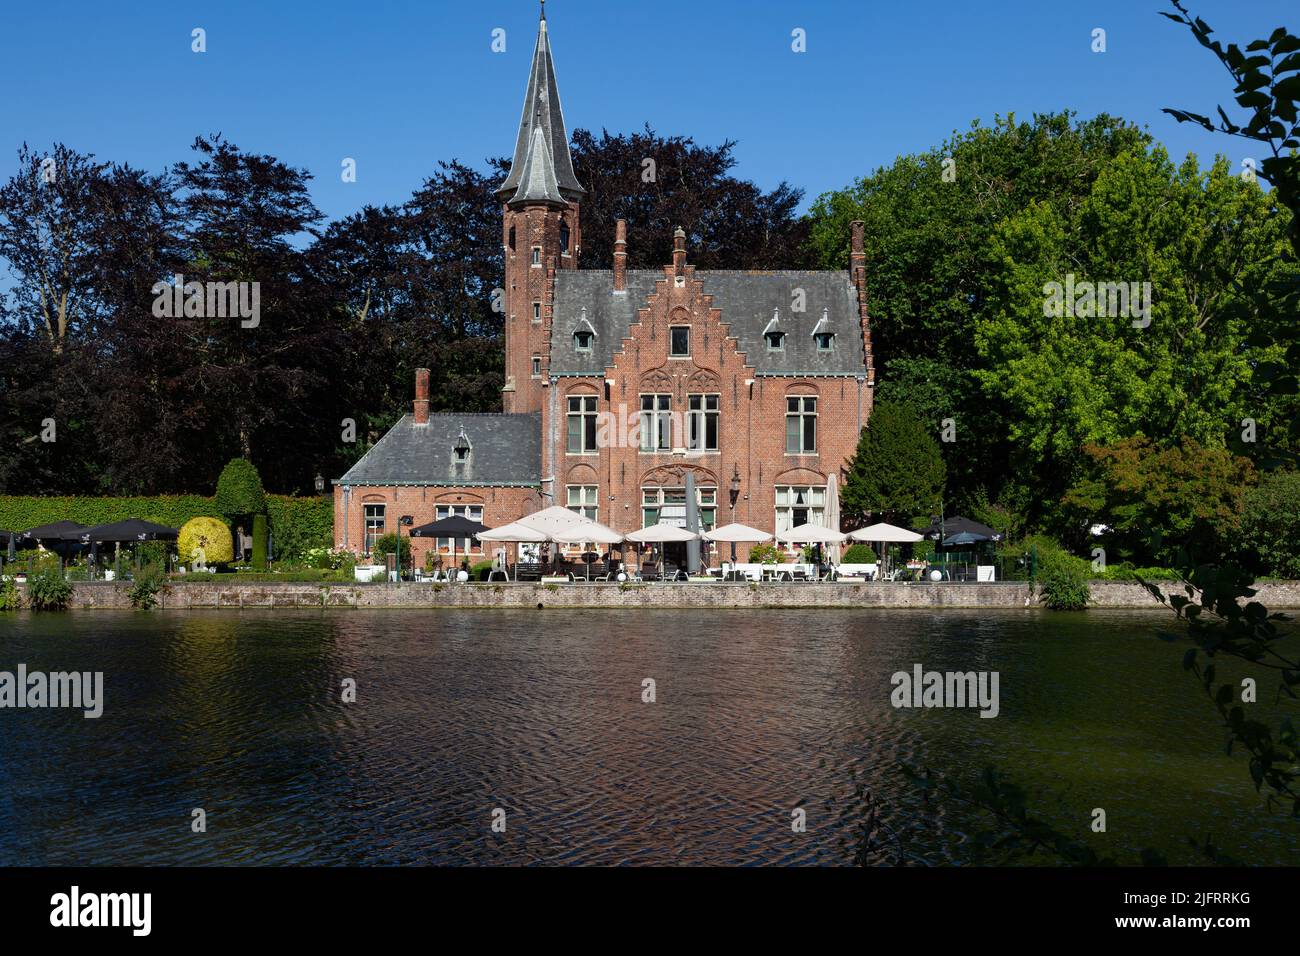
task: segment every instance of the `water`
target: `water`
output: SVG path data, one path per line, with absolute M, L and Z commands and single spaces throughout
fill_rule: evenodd
M 866 862 L 972 863 L 972 839 L 985 818 L 947 800 L 929 808 L 896 766 L 901 759 L 968 779 L 994 765 L 1031 791 L 1034 810 L 1104 853 L 1130 863 L 1144 846 L 1162 850 L 1172 862 L 1197 862 L 1184 838 L 1209 833 L 1222 849 L 1250 863 L 1295 864 L 1300 858 L 1300 827 L 1263 807 L 1239 757 L 1225 757 L 1215 713 L 1180 664 L 1183 648 L 1152 636 L 1172 619 L 1158 612 L 908 611 L 249 611 L 0 614 L 0 669 L 104 671 L 106 706 L 98 721 L 72 711 L 0 710 L 0 864 L 848 864 L 860 850 L 866 792 L 879 814 Z M 1000 671 L 1001 714 L 984 720 L 971 710 L 894 710 L 889 675 L 919 662 L 928 669 Z M 1087 829 L 1095 806 L 1107 810 L 1107 833 Z M 343 679 L 356 679 L 357 703 L 339 701 Z M 207 811 L 207 833 L 190 832 L 194 808 Z M 493 808 L 505 809 L 506 833 L 491 832 Z M 791 811 L 807 814 L 807 832 L 791 832 Z M 656 681 L 656 703 L 641 701 L 645 678 Z

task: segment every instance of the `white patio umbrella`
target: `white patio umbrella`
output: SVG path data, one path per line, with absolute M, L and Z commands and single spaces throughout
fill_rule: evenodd
M 503 526 L 483 532 L 477 536 L 479 541 L 496 541 L 506 543 L 542 543 L 550 540 L 549 536 L 544 532 L 526 526 L 518 522 L 514 522 Z M 518 567 L 518 553 L 516 553 L 516 562 L 515 575 L 517 581 Z
M 827 483 L 825 513 L 827 526 L 837 531 L 840 526 L 840 513 L 837 484 L 837 477 L 832 473 L 828 478 Z M 827 548 L 827 557 L 832 565 L 837 565 L 839 561 L 839 550 L 838 543 L 831 543 Z
M 849 533 L 849 538 L 858 541 L 881 544 L 892 543 L 913 543 L 923 539 L 925 535 L 886 523 L 877 523 L 872 525 Z M 881 574 L 885 569 L 885 549 L 881 547 L 880 552 Z
M 590 542 L 600 544 L 611 545 L 621 543 L 624 539 L 624 535 L 606 526 L 585 518 L 581 523 L 576 523 L 551 533 L 551 539 L 560 543 L 577 543 Z M 590 564 L 587 563 L 587 578 L 590 579 Z
M 759 543 L 771 540 L 773 536 L 769 533 L 740 523 L 731 523 L 704 533 L 706 539 L 717 542 L 729 542 L 731 546 L 731 562 L 735 564 L 735 543 Z
M 836 530 L 822 526 L 806 523 L 777 533 L 776 540 L 788 543 L 798 543 L 809 544 L 813 543 L 830 544 L 837 544 L 842 542 L 849 536 Z
M 641 543 L 685 542 L 699 539 L 700 535 L 683 528 L 668 524 L 661 523 L 631 532 L 626 535 L 626 540 Z

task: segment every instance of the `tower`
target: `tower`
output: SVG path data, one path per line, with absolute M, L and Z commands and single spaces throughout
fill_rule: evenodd
M 548 364 L 555 269 L 577 269 L 581 243 L 579 204 L 585 192 L 574 173 L 556 80 L 543 7 L 510 173 L 495 193 L 502 203 L 505 274 L 505 383 L 502 409 L 507 412 L 540 411 Z

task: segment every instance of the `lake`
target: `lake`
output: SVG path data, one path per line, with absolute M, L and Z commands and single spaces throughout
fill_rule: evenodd
M 1154 847 L 1175 863 L 1197 863 L 1185 837 L 1210 834 L 1221 849 L 1251 864 L 1295 864 L 1300 857 L 1300 827 L 1262 806 L 1240 756 L 1226 757 L 1215 711 L 1180 664 L 1185 645 L 1153 636 L 1174 621 L 1168 612 L 921 610 L 249 611 L 0 614 L 0 671 L 103 671 L 104 713 L 92 720 L 75 710 L 0 709 L 0 865 L 204 864 L 807 864 L 980 862 L 971 842 L 987 819 L 949 799 L 928 804 L 898 766 L 902 761 L 969 781 L 989 766 L 1028 789 L 1034 812 L 1123 863 Z M 892 673 L 925 670 L 999 672 L 999 713 L 987 720 L 974 709 L 894 709 Z M 1090 832 L 1093 808 L 1106 811 L 1106 833 Z M 193 809 L 206 812 L 206 833 L 191 832 Z M 356 702 L 341 700 L 344 680 L 355 680 Z M 863 842 L 868 800 L 873 811 L 870 843 Z M 795 810 L 804 811 L 805 832 L 792 830 Z M 645 679 L 653 680 L 654 702 L 643 701 Z

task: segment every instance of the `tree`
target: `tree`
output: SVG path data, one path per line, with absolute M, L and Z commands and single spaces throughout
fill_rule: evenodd
M 1300 580 L 1300 471 L 1277 471 L 1265 475 L 1259 485 L 1246 491 L 1240 541 L 1246 559 L 1260 573 Z
M 924 421 L 910 405 L 879 401 L 874 407 L 867 426 L 862 430 L 855 455 L 848 464 L 841 499 L 841 507 L 846 520 L 866 525 L 873 516 L 882 515 L 891 520 L 929 514 L 936 510 L 943 498 L 945 469 L 934 427 Z
M 1138 436 L 1188 436 L 1207 448 L 1225 448 L 1229 434 L 1244 418 L 1271 420 L 1275 411 L 1258 400 L 1252 388 L 1253 367 L 1281 355 L 1277 347 L 1256 343 L 1237 288 L 1271 281 L 1286 269 L 1274 260 L 1285 243 L 1286 214 L 1279 212 L 1275 198 L 1233 174 L 1222 158 L 1203 174 L 1192 156 L 1175 168 L 1161 149 L 1117 156 L 1096 178 L 1088 195 L 1068 210 L 1038 202 L 1011 217 L 995 234 L 991 249 L 1003 265 L 997 288 L 989 294 L 996 306 L 974 323 L 975 345 L 985 364 L 973 373 L 987 394 L 1013 413 L 1006 423 L 1018 471 L 1033 475 L 1044 507 L 1037 516 L 1058 534 L 1068 534 L 1052 505 L 1087 467 L 1080 449 L 1086 443 L 1107 445 Z
M 797 215 L 803 192 L 783 182 L 767 193 L 752 182 L 734 176 L 736 142 L 728 139 L 715 146 L 702 145 L 685 136 L 660 136 L 647 123 L 641 131 L 615 136 L 604 130 L 600 136 L 579 128 L 572 135 L 572 156 L 577 177 L 587 190 L 581 208 L 583 242 L 581 266 L 585 268 L 612 268 L 615 224 L 620 217 L 629 223 L 628 269 L 656 269 L 672 262 L 673 230 L 680 225 L 686 232 L 690 261 L 700 269 L 786 269 L 804 266 L 808 223 Z M 504 163 L 497 168 L 504 178 Z
M 1095 466 L 1092 476 L 1078 480 L 1065 497 L 1065 506 L 1076 510 L 1075 539 L 1080 541 L 1088 526 L 1097 521 L 1113 528 L 1114 549 L 1124 558 L 1150 558 L 1173 563 L 1180 548 L 1202 560 L 1223 558 L 1231 535 L 1239 528 L 1245 493 L 1256 477 L 1252 463 L 1222 448 L 1206 448 L 1190 437 L 1164 447 L 1144 437 L 1134 437 L 1108 445 L 1086 444 L 1083 452 Z
M 1003 222 L 1037 202 L 1064 211 L 1078 204 L 1114 157 L 1150 144 L 1150 135 L 1124 120 L 1104 115 L 1082 121 L 1067 113 L 1034 115 L 1030 121 L 998 116 L 990 127 L 977 122 L 936 147 L 898 160 L 861 178 L 849 188 L 821 195 L 812 206 L 809 246 L 817 266 L 844 269 L 851 220 L 864 220 L 868 294 L 881 398 L 912 401 L 927 417 L 957 419 L 956 441 L 942 445 L 955 504 L 966 511 L 973 505 L 967 498 L 982 488 L 998 499 L 1007 485 L 1028 486 L 1007 493 L 1033 502 L 1041 498 L 1034 473 L 1013 463 L 1015 447 L 1009 434 L 1016 412 L 977 380 L 976 370 L 997 368 L 973 348 L 974 324 L 997 314 L 996 290 L 1005 265 L 991 252 L 993 238 Z

